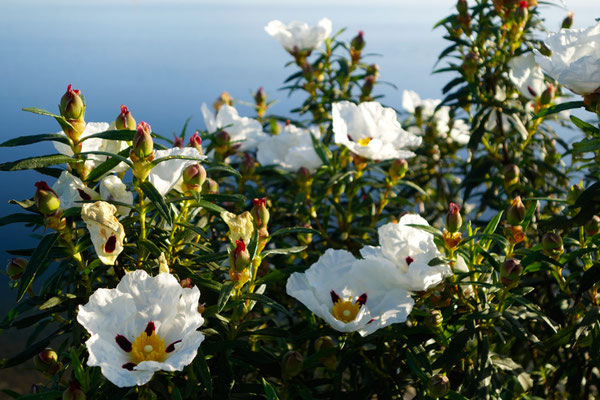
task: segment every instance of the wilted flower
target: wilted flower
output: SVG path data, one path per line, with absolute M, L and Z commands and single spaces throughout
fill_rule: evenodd
M 104 132 L 111 129 L 110 124 L 103 122 L 88 122 L 81 136 L 79 145 L 81 153 L 96 151 L 108 152 L 113 154 L 117 154 L 128 147 L 127 141 L 112 140 L 96 138 L 86 139 L 87 137 L 97 133 Z M 97 154 L 88 154 L 86 157 L 85 166 L 87 170 L 93 169 L 108 159 L 109 156 Z M 70 146 L 60 142 L 55 141 L 53 144 L 56 150 L 60 153 L 69 156 L 73 156 L 73 152 Z M 116 173 L 125 171 L 129 168 L 127 164 L 122 162 L 110 171 Z M 66 134 L 61 131 L 60 134 Z
M 291 22 L 287 25 L 278 20 L 270 21 L 264 29 L 271 36 L 278 40 L 289 53 L 296 53 L 300 51 L 311 51 L 321 46 L 324 40 L 331 35 L 332 27 L 332 22 L 326 18 L 322 18 L 315 27 L 310 27 L 307 23 L 295 21 Z
M 394 277 L 388 279 L 395 279 L 400 287 L 410 291 L 422 291 L 441 283 L 445 276 L 453 275 L 450 267 L 446 264 L 430 266 L 429 261 L 443 256 L 434 243 L 434 238 L 431 233 L 408 225 L 429 225 L 425 219 L 416 214 L 407 214 L 396 223 L 389 223 L 380 227 L 378 231 L 380 247 L 366 246 L 361 249 L 361 254 L 367 262 L 375 264 L 389 264 L 393 265 Z
M 257 158 L 260 164 L 264 166 L 271 165 L 277 165 L 289 172 L 294 172 L 303 167 L 313 172 L 323 163 L 315 151 L 311 137 L 311 132 L 317 139 L 321 137 L 318 129 L 310 129 L 310 130 L 299 128 L 290 124 L 285 126 L 278 135 L 265 138 L 258 147 Z
M 547 86 L 542 69 L 536 61 L 533 53 L 529 52 L 513 58 L 508 63 L 509 69 L 508 74 L 511 81 L 519 90 L 522 95 L 529 99 L 534 100 L 540 96 L 545 91 Z
M 123 249 L 123 243 L 125 236 L 124 228 L 114 215 L 117 210 L 114 205 L 101 201 L 93 203 L 87 203 L 83 205 L 81 215 L 83 220 L 86 224 L 97 255 L 101 262 L 107 265 L 114 265 L 115 261 Z
M 60 199 L 61 207 L 65 210 L 72 207 L 82 207 L 83 201 L 100 200 L 100 195 L 92 189 L 87 187 L 81 180 L 67 171 L 63 171 L 52 187 L 52 189 L 56 192 Z
M 89 354 L 87 366 L 100 366 L 103 376 L 119 387 L 142 385 L 150 381 L 155 371 L 180 371 L 194 359 L 200 344 L 204 339 L 204 335 L 196 330 L 205 322 L 197 310 L 200 293 L 197 287 L 189 288 L 182 288 L 176 278 L 170 274 L 163 273 L 151 278 L 144 270 L 138 270 L 124 276 L 115 289 L 98 289 L 90 298 L 86 305 L 80 305 L 77 320 L 92 335 L 86 343 Z
M 115 175 L 109 175 L 101 180 L 99 188 L 101 199 L 107 201 L 116 201 L 128 204 L 133 204 L 133 193 L 127 190 L 127 186 L 123 183 L 119 177 Z M 130 208 L 124 206 L 116 205 L 117 209 L 120 215 L 125 216 L 129 214 Z
M 293 273 L 287 281 L 286 289 L 288 294 L 297 299 L 318 316 L 322 318 L 333 328 L 341 332 L 358 331 L 363 337 L 393 323 L 404 322 L 415 303 L 408 293 L 396 284 L 394 268 L 384 263 L 363 263 L 367 260 L 357 260 L 349 251 L 328 249 L 323 256 L 304 273 Z
M 172 148 L 165 150 L 158 150 L 154 151 L 155 156 L 155 160 L 170 156 L 182 156 L 194 159 L 172 159 L 160 162 L 152 168 L 148 176 L 148 181 L 152 183 L 160 194 L 164 196 L 173 189 L 181 189 L 180 186 L 182 179 L 183 170 L 188 166 L 206 158 L 206 156 L 200 154 L 196 148 L 190 147 L 184 148 Z
M 408 158 L 414 156 L 414 152 L 405 148 L 418 146 L 421 142 L 421 138 L 408 132 L 403 129 L 397 119 L 396 113 L 393 109 L 384 107 L 378 102 L 364 102 L 358 105 L 345 101 L 332 104 L 333 131 L 335 143 L 343 145 L 359 156 L 370 159 L 384 160 L 398 158 Z
M 229 227 L 229 231 L 228 236 L 231 242 L 235 244 L 240 238 L 245 244 L 249 244 L 254 230 L 253 218 L 250 212 L 246 211 L 239 215 L 234 214 L 227 211 L 225 211 L 220 214 L 222 218 Z
M 266 136 L 262 129 L 262 125 L 257 121 L 251 118 L 245 117 L 240 117 L 237 111 L 234 107 L 227 105 L 221 106 L 217 112 L 216 117 L 209 109 L 204 102 L 201 107 L 206 129 L 210 132 L 215 132 L 222 129 L 226 129 L 226 131 L 230 136 L 230 140 L 234 145 L 239 144 L 239 150 L 246 151 L 255 148 L 259 142 L 265 138 Z
M 545 42 L 546 46 L 553 52 L 550 56 L 545 56 L 536 51 L 536 60 L 545 72 L 560 83 L 577 94 L 586 95 L 596 92 L 600 87 L 600 22 L 594 26 L 584 29 L 563 29 L 558 32 L 549 34 Z

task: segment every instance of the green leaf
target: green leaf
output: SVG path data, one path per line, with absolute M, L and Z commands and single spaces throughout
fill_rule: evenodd
M 39 225 L 43 225 L 43 218 L 41 215 L 37 214 L 16 213 L 9 215 L 0 218 L 0 226 L 16 223 L 31 223 Z
M 209 394 L 211 394 L 213 389 L 212 386 L 212 379 L 209 367 L 207 363 L 205 354 L 203 352 L 202 348 L 199 347 L 197 352 L 198 354 L 195 360 L 195 364 L 199 370 L 201 380 L 206 389 Z
M 320 232 L 316 230 L 311 228 L 301 227 L 294 227 L 290 228 L 283 228 L 278 230 L 270 235 L 270 237 L 272 237 L 282 235 L 288 235 L 296 233 L 302 233 L 315 234 L 320 235 Z
M 52 390 L 50 391 L 46 391 L 34 394 L 26 395 L 18 397 L 19 400 L 50 400 L 61 399 L 63 394 L 63 391 L 56 390 Z
M 56 296 L 52 297 L 46 301 L 41 305 L 37 308 L 40 310 L 44 310 L 52 308 L 66 301 L 76 298 L 76 296 L 72 294 L 68 294 L 64 296 Z
M 22 363 L 29 360 L 36 354 L 40 352 L 48 346 L 51 340 L 64 333 L 64 328 L 62 327 L 50 335 L 34 344 L 30 346 L 27 346 L 27 348 L 18 354 L 8 359 L 5 358 L 0 360 L 0 369 L 5 369 Z
M 483 232 L 482 233 L 486 234 L 490 234 L 494 233 L 497 228 L 498 225 L 503 214 L 503 211 L 500 211 L 487 225 Z
M 140 186 L 146 197 L 148 197 L 155 206 L 157 210 L 167 222 L 168 224 L 172 225 L 172 219 L 169 208 L 165 202 L 163 197 L 149 181 L 146 181 L 140 184 Z
M 173 386 L 173 390 L 172 397 L 174 400 L 183 400 L 182 396 L 177 386 Z
M 228 165 L 222 164 L 218 164 L 220 165 L 213 165 L 207 168 L 206 170 L 209 175 L 214 172 L 217 171 L 222 171 L 233 175 L 239 178 L 241 178 L 241 174 L 236 170 L 230 166 Z
M 228 253 L 226 252 L 221 252 L 217 253 L 213 253 L 200 256 L 194 258 L 195 262 L 200 263 L 204 263 L 220 261 L 224 260 L 228 258 Z
M 295 247 L 284 248 L 270 249 L 265 251 L 261 253 L 261 257 L 266 257 L 270 255 L 282 255 L 298 253 L 303 251 L 308 247 L 306 246 L 293 246 Z
M 87 152 L 83 152 L 79 154 L 84 155 L 90 155 L 88 154 L 97 155 L 104 155 L 112 158 L 116 158 L 122 162 L 126 164 L 131 168 L 133 168 L 133 164 L 131 160 L 127 157 L 112 153 L 103 151 L 89 151 Z
M 86 392 L 88 391 L 88 382 L 87 375 L 85 372 L 80 359 L 75 348 L 71 348 L 69 356 L 70 356 L 71 365 L 73 369 L 73 374 L 75 378 L 82 386 L 83 391 Z
M 73 157 L 69 157 L 61 154 L 52 154 L 54 155 L 49 155 L 33 157 L 23 159 L 15 161 L 8 162 L 0 164 L 0 171 L 11 171 L 41 168 L 54 165 L 68 163 L 74 161 Z
M 248 246 L 248 250 L 250 257 L 251 260 L 254 260 L 257 254 L 259 236 L 258 229 L 254 229 L 253 232 L 250 242 Z
M 227 211 L 226 209 L 208 201 L 201 200 L 197 200 L 194 204 L 194 206 L 198 207 L 202 207 L 216 212 L 220 214 L 221 213 Z
M 51 113 L 49 111 L 45 110 L 35 107 L 31 107 L 27 108 L 22 108 L 22 111 L 29 112 L 40 115 L 49 116 L 54 118 L 59 124 L 63 130 L 68 129 L 74 129 L 72 125 L 63 117 L 62 116 Z
M 109 140 L 132 141 L 136 133 L 136 130 L 109 130 L 87 136 L 80 139 L 80 142 L 84 142 L 86 140 L 94 138 L 104 139 Z
M 406 180 L 401 180 L 397 182 L 399 183 L 397 184 L 408 186 L 414 189 L 422 195 L 425 196 L 426 199 L 429 199 L 429 195 L 420 187 L 414 183 Z
M 571 102 L 568 102 L 557 104 L 542 110 L 532 118 L 535 119 L 547 116 L 553 114 L 561 112 L 566 110 L 585 107 L 585 103 L 582 101 L 575 101 Z
M 600 131 L 599 129 L 588 123 L 580 119 L 573 115 L 570 115 L 570 120 L 579 128 L 584 132 L 590 135 L 597 135 Z
M 573 148 L 572 153 L 577 154 L 588 152 L 594 152 L 600 148 L 600 138 L 589 138 L 583 140 L 579 142 L 573 143 Z
M 169 155 L 171 156 L 167 156 L 156 159 L 152 162 L 152 165 L 155 166 L 160 163 L 165 161 L 177 159 L 186 160 L 201 161 L 205 160 L 205 157 L 196 157 L 177 155 Z
M 277 393 L 274 387 L 264 378 L 262 378 L 263 385 L 265 392 L 265 393 L 267 400 L 279 400 Z
M 37 273 L 48 261 L 48 255 L 55 244 L 59 237 L 59 233 L 53 233 L 44 237 L 40 242 L 34 251 L 19 281 L 17 296 L 17 301 L 20 301 L 27 289 L 34 279 Z
M 239 297 L 245 299 L 257 301 L 265 304 L 270 306 L 278 311 L 287 315 L 291 317 L 292 315 L 286 308 L 272 299 L 262 294 L 256 293 L 246 293 Z
M 223 285 L 220 291 L 217 304 L 217 312 L 221 312 L 225 306 L 230 297 L 232 293 L 232 291 L 235 285 L 235 282 L 228 282 L 224 284 Z
M 316 138 L 312 132 L 310 132 L 311 138 L 315 151 L 325 166 L 326 165 L 330 165 L 330 159 L 332 155 L 331 152 L 320 140 Z
M 212 202 L 244 202 L 248 199 L 244 195 L 238 194 L 202 194 L 202 199 Z
M 65 144 L 69 144 L 69 140 L 66 135 L 62 134 L 38 134 L 36 135 L 31 135 L 23 136 L 8 140 L 0 145 L 0 147 L 13 147 L 27 145 L 41 142 L 46 141 L 53 141 L 60 142 Z
M 100 178 L 106 174 L 118 165 L 121 161 L 121 159 L 116 157 L 111 157 L 96 167 L 90 172 L 86 178 L 86 182 L 92 182 Z M 130 152 L 131 146 L 117 153 L 119 154 L 117 155 L 124 158 L 128 156 Z
M 150 252 L 153 256 L 158 257 L 159 257 L 162 252 L 156 244 L 151 241 L 144 239 L 138 239 L 137 243 Z
M 535 212 L 538 206 L 538 200 L 535 200 L 534 202 L 530 204 L 526 211 L 526 213 L 523 221 L 521 225 L 524 231 L 528 228 L 533 218 Z
M 192 224 L 180 222 L 179 222 L 175 224 L 184 227 L 193 231 L 204 238 L 204 239 L 208 240 L 210 239 L 207 233 L 205 232 L 200 228 Z

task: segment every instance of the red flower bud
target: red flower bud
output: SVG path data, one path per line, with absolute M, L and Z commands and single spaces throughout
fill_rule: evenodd
M 136 130 L 136 122 L 131 113 L 125 105 L 121 105 L 121 112 L 117 117 L 115 121 L 115 125 L 116 129 L 121 130 Z
M 150 125 L 143 121 L 138 124 L 136 134 L 133 141 L 133 146 L 130 155 L 134 154 L 133 161 L 137 159 L 145 159 L 153 155 L 153 140 L 151 134 L 151 129 Z
M 83 119 L 85 111 L 85 104 L 83 99 L 80 94 L 81 94 L 80 90 L 71 89 L 73 85 L 69 84 L 66 93 L 62 96 L 59 107 L 61 115 L 68 120 L 76 120 Z
M 198 133 L 198 131 L 196 131 L 190 138 L 188 143 L 188 147 L 192 147 L 197 149 L 200 154 L 203 154 L 202 144 L 202 140 Z
M 269 221 L 270 215 L 269 210 L 268 212 L 266 198 L 262 198 L 260 199 L 253 199 L 253 207 L 251 210 L 251 214 L 256 227 L 259 229 L 266 228 Z
M 229 254 L 229 259 L 230 267 L 237 272 L 241 272 L 247 268 L 251 262 L 250 255 L 243 240 L 237 240 L 235 244 L 235 249 L 231 250 Z

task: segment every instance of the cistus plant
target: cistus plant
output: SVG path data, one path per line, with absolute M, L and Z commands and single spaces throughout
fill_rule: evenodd
M 24 110 L 56 119 L 62 132 L 19 137 L 3 143 L 4 148 L 52 140 L 58 153 L 2 163 L 0 171 L 34 170 L 45 176 L 31 186 L 31 199 L 10 202 L 23 210 L 0 218 L 0 224 L 24 223 L 36 230 L 40 241 L 34 248 L 11 250 L 6 269 L 18 303 L 0 323 L 0 329 L 31 328 L 29 337 L 17 354 L 0 359 L 0 367 L 9 368 L 31 359 L 45 378 L 27 398 L 62 399 L 433 399 L 595 399 L 600 391 L 600 217 L 598 153 L 600 142 L 600 24 L 582 30 L 570 29 L 574 15 L 568 14 L 559 33 L 545 34 L 536 0 L 459 0 L 453 13 L 436 25 L 450 45 L 440 53 L 437 72 L 450 74 L 441 99 L 423 99 L 408 87 L 401 96 L 402 112 L 378 101 L 379 68 L 367 56 L 368 33 L 360 32 L 344 40 L 326 17 L 317 24 L 270 22 L 264 29 L 290 53 L 293 71 L 282 88 L 305 101 L 287 116 L 271 115 L 269 95 L 261 88 L 253 94 L 255 117 L 240 117 L 233 97 L 224 91 L 212 105 L 201 104 L 205 127 L 188 136 L 188 122 L 174 140 L 161 136 L 124 104 L 114 123 L 85 122 L 86 101 L 81 91 L 68 86 L 56 114 L 33 107 Z

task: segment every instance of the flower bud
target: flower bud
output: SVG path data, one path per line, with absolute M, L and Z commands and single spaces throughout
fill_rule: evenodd
M 34 184 L 37 189 L 34 198 L 35 203 L 38 209 L 41 213 L 45 215 L 49 215 L 55 213 L 59 209 L 60 205 L 60 200 L 56 192 L 48 186 L 48 184 L 44 181 L 40 181 Z
M 388 171 L 388 176 L 392 182 L 396 182 L 402 179 L 405 175 L 408 170 L 408 162 L 404 159 L 395 159 L 392 163 Z
M 465 74 L 465 79 L 472 80 L 476 73 L 478 69 L 479 56 L 474 52 L 470 51 L 464 58 L 462 68 Z
M 121 105 L 121 113 L 117 117 L 115 121 L 115 125 L 116 129 L 121 130 L 136 130 L 136 122 L 128 109 L 125 105 Z
M 539 50 L 541 54 L 547 57 L 551 57 L 552 56 L 552 52 L 550 48 L 543 42 L 541 42 Z
M 257 163 L 250 153 L 244 153 L 243 159 L 240 165 L 240 172 L 241 172 L 243 176 L 249 176 L 253 174 L 256 168 Z
M 379 74 L 379 66 L 376 64 L 372 64 L 368 66 L 366 70 L 366 75 L 371 75 L 375 77 L 376 78 L 378 78 Z
M 462 224 L 462 218 L 460 214 L 460 206 L 454 203 L 450 203 L 449 210 L 446 216 L 446 227 L 448 231 L 453 233 L 458 232 Z
M 359 51 L 361 51 L 364 47 L 365 46 L 364 33 L 361 29 L 357 35 L 351 41 L 351 46 L 354 50 Z
M 599 233 L 600 231 L 600 218 L 598 215 L 594 215 L 584 226 L 584 229 L 587 236 L 593 236 Z
M 512 202 L 507 211 L 507 221 L 511 226 L 515 226 L 519 225 L 523 222 L 526 213 L 526 209 L 524 205 L 521 200 L 520 196 L 517 196 Z
M 63 393 L 62 396 L 62 400 L 85 400 L 86 396 L 84 392 L 83 392 L 79 383 L 75 381 L 73 381 L 69 386 Z
M 227 131 L 223 130 L 222 130 L 215 134 L 215 142 L 218 147 L 224 147 L 229 146 L 231 140 L 231 136 L 230 135 Z
M 251 214 L 256 227 L 259 229 L 266 228 L 269 221 L 270 215 L 269 211 L 267 208 L 267 198 L 262 198 L 260 199 L 253 199 L 253 207 L 251 210 Z
M 303 356 L 298 352 L 294 351 L 290 351 L 284 355 L 281 364 L 281 369 L 282 377 L 285 379 L 291 378 L 297 375 L 302 371 L 303 361 Z
M 196 149 L 200 154 L 203 154 L 202 144 L 202 140 L 198 133 L 198 131 L 196 131 L 190 138 L 188 143 L 188 147 L 192 147 Z
M 456 7 L 459 14 L 467 14 L 468 12 L 468 5 L 466 0 L 458 0 L 457 6 Z
M 143 121 L 138 124 L 136 134 L 133 141 L 133 146 L 131 151 L 130 156 L 134 162 L 140 159 L 146 159 L 152 157 L 153 159 L 153 140 L 151 134 L 151 126 Z M 147 161 L 152 161 L 151 159 Z
M 333 340 L 328 336 L 323 336 L 316 339 L 314 345 L 316 352 L 326 351 L 337 347 Z M 335 370 L 337 366 L 337 359 L 336 354 L 333 353 L 319 358 L 319 361 L 327 368 L 331 370 Z
M 25 269 L 28 263 L 26 259 L 22 258 L 13 258 L 7 263 L 6 270 L 7 274 L 11 280 L 18 280 L 21 276 Z
M 570 29 L 573 23 L 573 17 L 574 15 L 572 11 L 569 11 L 567 15 L 563 21 L 562 20 L 561 28 L 564 29 Z
M 438 398 L 446 396 L 450 389 L 450 383 L 448 377 L 444 375 L 438 374 L 433 376 L 429 379 L 427 387 L 428 389 L 429 395 L 435 398 Z
M 84 118 L 85 108 L 85 103 L 83 99 L 80 95 L 81 94 L 80 90 L 76 90 L 72 89 L 72 85 L 69 84 L 66 92 L 61 98 L 59 107 L 61 115 L 68 120 L 79 120 Z
M 59 370 L 61 366 L 58 360 L 58 355 L 54 350 L 50 348 L 46 348 L 35 356 L 33 360 L 35 365 L 37 369 L 44 373 L 48 375 L 53 375 Z
M 233 99 L 229 94 L 229 93 L 225 91 L 224 90 L 218 98 L 217 98 L 213 104 L 213 107 L 216 113 L 218 111 L 222 105 L 226 105 L 233 106 Z
M 512 186 L 518 183 L 519 182 L 520 174 L 520 170 L 518 166 L 512 163 L 505 166 L 503 171 L 504 173 L 504 177 L 505 185 L 508 187 Z
M 206 171 L 199 163 L 195 163 L 187 166 L 184 170 L 182 174 L 183 182 L 182 187 L 185 192 L 200 192 L 204 183 L 206 179 Z
M 189 278 L 182 279 L 180 282 L 180 286 L 183 288 L 192 288 L 193 285 L 192 284 L 191 278 L 187 277 Z
M 523 269 L 521 263 L 517 260 L 512 258 L 505 261 L 500 267 L 500 280 L 508 289 L 512 289 L 518 285 Z
M 548 232 L 543 236 L 542 241 L 542 246 L 544 254 L 550 257 L 557 259 L 564 251 L 563 242 L 561 237 L 557 234 L 552 232 Z
M 184 146 L 184 141 L 182 137 L 176 136 L 173 140 L 173 148 L 178 148 L 182 149 Z
M 254 96 L 256 107 L 257 114 L 259 118 L 263 118 L 267 110 L 267 103 L 266 101 L 267 97 L 265 93 L 264 92 L 263 87 L 260 87 L 257 91 Z
M 569 205 L 574 205 L 576 202 L 579 196 L 583 193 L 584 189 L 581 185 L 575 184 L 570 187 L 566 200 Z
M 515 12 L 515 20 L 518 22 L 523 22 L 527 19 L 528 15 L 528 5 L 527 1 L 520 1 L 518 7 Z
M 434 309 L 434 310 L 427 310 L 428 316 L 425 317 L 424 322 L 425 326 L 434 331 L 439 331 L 442 327 L 443 321 L 443 317 L 441 311 L 439 310 Z
M 364 79 L 364 83 L 361 89 L 361 99 L 364 101 L 370 98 L 371 97 L 369 97 L 372 91 L 376 81 L 376 77 L 372 75 L 367 75 Z
M 211 178 L 207 178 L 203 187 L 202 193 L 207 194 L 218 194 L 219 190 L 219 186 L 217 182 Z
M 245 270 L 249 265 L 251 261 L 249 253 L 243 240 L 237 240 L 235 243 L 235 249 L 232 249 L 229 254 L 229 263 L 231 268 L 238 272 Z
M 543 105 L 547 105 L 551 104 L 554 99 L 556 92 L 556 87 L 552 84 L 550 83 L 546 89 L 545 89 L 540 98 L 540 103 Z

